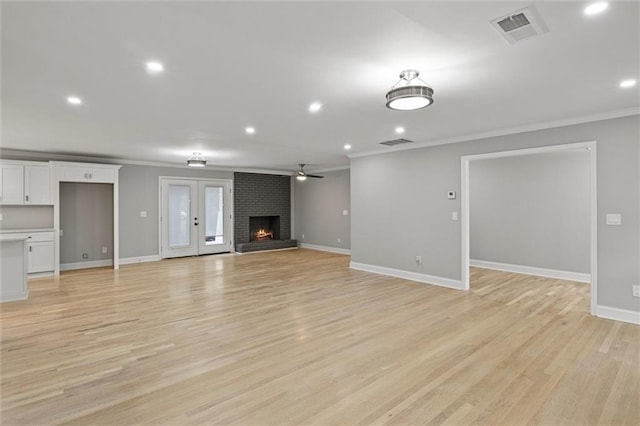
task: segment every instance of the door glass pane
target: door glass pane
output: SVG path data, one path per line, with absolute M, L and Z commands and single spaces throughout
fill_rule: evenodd
M 224 244 L 223 231 L 223 187 L 205 187 L 205 245 Z
M 191 245 L 191 235 L 190 220 L 191 216 L 190 209 L 190 186 L 184 185 L 169 185 L 169 189 L 168 200 L 169 204 L 168 208 L 169 219 L 168 223 L 169 229 L 169 246 L 172 248 L 183 247 L 187 247 Z

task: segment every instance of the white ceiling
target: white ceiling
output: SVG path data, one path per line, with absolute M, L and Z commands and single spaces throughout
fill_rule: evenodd
M 309 163 L 308 171 L 344 166 L 350 162 L 342 145 L 350 143 L 354 154 L 379 150 L 394 151 L 378 143 L 398 137 L 393 131 L 399 124 L 407 129 L 402 136 L 423 144 L 441 143 L 470 136 L 558 121 L 637 113 L 639 105 L 638 87 L 625 90 L 616 87 L 622 78 L 640 78 L 640 11 L 638 2 L 612 2 L 606 13 L 588 18 L 583 15 L 584 2 L 538 2 L 534 5 L 551 31 L 539 37 L 510 46 L 488 22 L 529 4 L 525 2 L 307 2 L 303 3 L 126 2 L 79 2 L 45 3 L 2 1 L 2 148 L 183 164 L 192 151 L 202 151 L 211 166 L 293 170 L 298 162 Z M 403 69 L 416 68 L 435 91 L 435 105 L 422 110 L 403 112 L 386 109 L 384 96 Z M 144 63 L 152 58 L 164 62 L 165 72 L 154 77 L 146 73 Z M 70 93 L 82 97 L 84 105 L 72 107 L 65 102 Z M 311 115 L 307 109 L 312 100 L 324 103 L 322 112 Z M 256 135 L 248 136 L 243 130 L 248 125 L 256 126 Z

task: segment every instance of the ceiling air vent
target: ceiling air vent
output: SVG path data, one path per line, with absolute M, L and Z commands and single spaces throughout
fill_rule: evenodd
M 409 143 L 413 143 L 413 141 L 407 139 L 401 138 L 400 139 L 396 139 L 383 142 L 380 142 L 380 144 L 388 146 L 393 146 L 401 144 Z
M 514 12 L 491 21 L 491 24 L 498 32 L 510 45 L 548 32 L 548 28 L 532 5 L 528 7 Z

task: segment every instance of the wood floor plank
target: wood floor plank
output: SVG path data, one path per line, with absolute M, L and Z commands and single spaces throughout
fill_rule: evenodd
M 589 286 L 580 283 L 472 268 L 469 293 L 348 269 L 349 256 L 302 249 L 247 255 L 207 256 L 123 266 L 118 272 L 105 268 L 65 272 L 59 277 L 30 280 L 30 300 L 0 305 L 0 422 L 4 425 L 67 424 L 85 425 L 184 424 L 294 425 L 305 424 L 639 424 L 640 376 L 640 327 L 589 316 Z

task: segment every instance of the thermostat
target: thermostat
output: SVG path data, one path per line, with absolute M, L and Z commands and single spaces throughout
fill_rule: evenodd
M 449 191 L 447 194 L 447 198 L 450 199 L 456 199 L 456 192 L 454 191 Z

